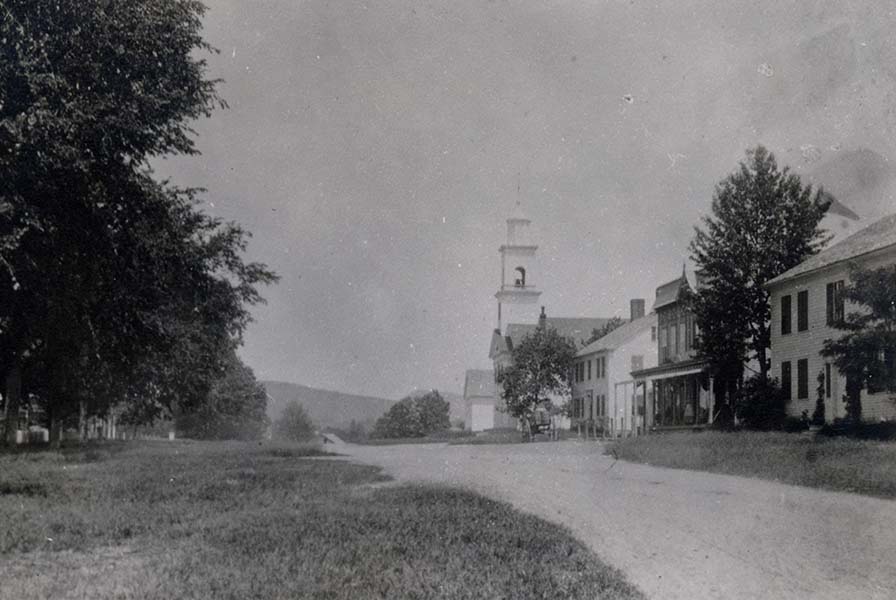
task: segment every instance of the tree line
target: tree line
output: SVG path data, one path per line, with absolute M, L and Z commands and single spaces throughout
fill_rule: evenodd
M 226 105 L 217 92 L 218 81 L 208 78 L 205 55 L 216 51 L 199 35 L 205 6 L 192 0 L 133 0 L 127 3 L 98 0 L 6 0 L 0 8 L 0 373 L 3 379 L 8 439 L 21 402 L 34 398 L 43 409 L 53 440 L 58 440 L 64 423 L 108 413 L 114 405 L 123 406 L 125 423 L 150 422 L 165 411 L 196 415 L 228 409 L 222 394 L 239 396 L 238 404 L 252 405 L 252 419 L 263 422 L 264 392 L 235 354 L 250 319 L 250 306 L 263 302 L 258 286 L 274 283 L 278 277 L 263 264 L 243 260 L 249 233 L 237 224 L 224 222 L 201 211 L 202 190 L 177 187 L 155 176 L 149 162 L 164 156 L 198 154 L 189 123 Z

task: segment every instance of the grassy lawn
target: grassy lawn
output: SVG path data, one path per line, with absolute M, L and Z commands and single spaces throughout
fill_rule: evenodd
M 608 447 L 608 452 L 615 451 L 620 459 L 666 467 L 698 470 L 759 478 L 824 489 L 852 492 L 885 498 L 896 498 L 896 443 L 782 433 L 739 432 L 733 433 L 708 432 L 684 432 L 643 436 L 621 440 Z
M 345 598 L 642 598 L 616 571 L 602 563 L 564 529 L 469 492 L 441 487 L 378 485 L 386 481 L 376 468 L 336 460 L 305 458 L 321 452 L 318 448 L 219 443 L 162 442 L 102 445 L 82 450 L 0 453 L 0 596 L 12 598 Z

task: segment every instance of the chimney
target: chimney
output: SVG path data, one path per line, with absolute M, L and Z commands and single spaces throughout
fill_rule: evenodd
M 544 328 L 546 325 L 546 317 L 545 308 L 543 305 L 541 308 L 541 312 L 539 316 L 538 325 L 538 327 Z
M 631 321 L 638 319 L 645 316 L 645 299 L 630 299 L 630 311 Z

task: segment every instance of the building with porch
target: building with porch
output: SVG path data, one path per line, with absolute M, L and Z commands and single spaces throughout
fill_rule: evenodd
M 641 420 L 637 408 L 639 404 L 635 382 L 631 377 L 632 371 L 655 367 L 657 363 L 656 337 L 657 333 L 657 317 L 655 313 L 644 315 L 645 300 L 635 298 L 631 303 L 630 320 L 601 338 L 590 343 L 577 353 L 573 376 L 571 416 L 573 427 L 586 432 L 593 428 L 605 435 L 615 436 L 628 435 L 636 431 Z
M 824 250 L 768 282 L 766 287 L 770 294 L 771 322 L 771 375 L 779 380 L 788 399 L 788 413 L 793 416 L 813 413 L 817 397 L 818 377 L 823 378 L 826 421 L 846 416 L 845 394 L 845 378 L 828 359 L 820 355 L 825 340 L 838 338 L 843 332 L 834 326 L 851 310 L 842 293 L 849 280 L 849 270 L 852 265 L 872 269 L 896 264 L 896 213 L 874 223 Z M 896 419 L 896 398 L 885 392 L 870 394 L 865 389 L 861 393 L 863 417 L 867 420 Z
M 657 350 L 657 366 L 632 370 L 635 404 L 634 431 L 638 433 L 655 428 L 702 427 L 712 422 L 713 399 L 711 379 L 704 374 L 705 362 L 695 358 L 694 343 L 698 332 L 695 315 L 687 306 L 686 297 L 695 290 L 698 284 L 691 286 L 684 269 L 681 276 L 657 288 L 653 310 L 656 314 L 657 324 L 656 346 Z

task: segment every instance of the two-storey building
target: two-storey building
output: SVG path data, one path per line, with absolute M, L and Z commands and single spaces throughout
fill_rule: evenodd
M 638 401 L 635 384 L 630 372 L 657 366 L 657 351 L 656 347 L 657 317 L 655 313 L 644 315 L 645 300 L 640 299 L 631 300 L 631 312 L 629 321 L 586 346 L 577 353 L 573 376 L 571 414 L 574 426 L 587 432 L 592 426 L 606 435 L 626 435 L 636 430 L 643 423 L 637 411 Z
M 704 374 L 705 363 L 695 357 L 694 344 L 698 332 L 695 316 L 688 306 L 687 297 L 694 290 L 683 271 L 680 277 L 658 287 L 653 308 L 657 319 L 656 347 L 658 364 L 654 367 L 635 370 L 631 374 L 637 389 L 636 396 L 640 403 L 633 408 L 641 418 L 635 430 L 663 427 L 686 427 L 703 426 L 711 422 L 713 405 L 712 380 Z
M 831 362 L 820 354 L 825 340 L 838 338 L 843 332 L 834 326 L 851 310 L 843 295 L 843 289 L 849 282 L 849 269 L 854 264 L 868 269 L 896 264 L 896 213 L 880 220 L 824 250 L 768 282 L 766 286 L 770 294 L 771 314 L 771 374 L 779 380 L 788 399 L 788 414 L 799 417 L 805 412 L 811 415 L 815 406 L 819 377 L 823 379 L 826 420 L 846 416 L 844 399 L 845 379 Z M 896 402 L 886 393 L 869 394 L 862 391 L 863 418 L 871 420 L 896 418 Z

